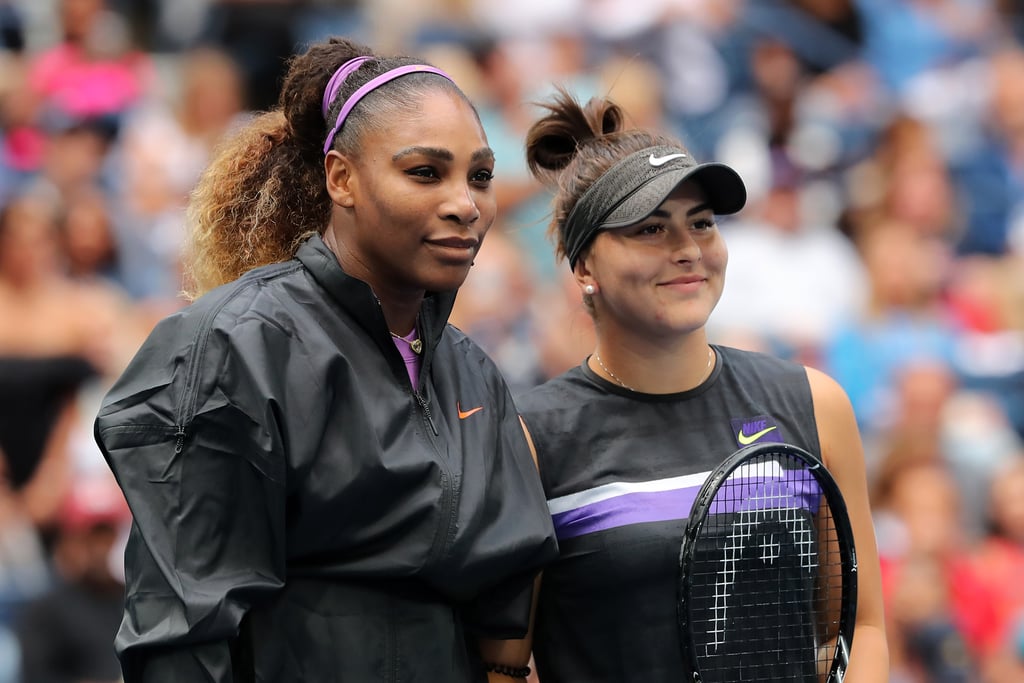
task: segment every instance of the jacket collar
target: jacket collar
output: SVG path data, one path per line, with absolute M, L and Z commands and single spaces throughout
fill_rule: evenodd
M 393 343 L 379 301 L 367 283 L 345 273 L 335 255 L 326 245 L 319 234 L 315 234 L 299 247 L 296 257 L 306 268 L 317 282 L 331 295 L 333 299 L 355 319 L 382 348 L 393 348 Z M 457 290 L 439 292 L 428 292 L 421 307 L 419 318 L 420 337 L 424 344 L 424 366 L 431 356 L 443 333 L 455 301 Z

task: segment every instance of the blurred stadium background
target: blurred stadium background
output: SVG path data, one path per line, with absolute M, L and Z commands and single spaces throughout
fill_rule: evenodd
M 311 41 L 341 33 L 382 51 L 415 54 L 449 71 L 476 103 L 495 152 L 500 215 L 459 298 L 453 321 L 491 352 L 517 392 L 579 363 L 592 346 L 592 331 L 576 290 L 546 237 L 548 195 L 526 173 L 522 140 L 540 99 L 562 84 L 582 98 L 608 93 L 640 124 L 678 134 L 700 159 L 721 159 L 741 171 L 751 193 L 747 208 L 722 223 L 731 259 L 725 294 L 709 328 L 713 341 L 794 358 L 832 374 L 849 392 L 863 432 L 883 567 L 894 683 L 1012 683 L 1024 680 L 1024 4 L 1011 0 L 418 0 L 0 0 L 0 463 L 6 476 L 0 489 L 0 683 L 105 683 L 119 678 L 111 644 L 121 613 L 121 550 L 128 513 L 91 438 L 97 402 L 156 320 L 183 305 L 181 267 L 187 195 L 220 136 L 274 104 L 285 59 Z

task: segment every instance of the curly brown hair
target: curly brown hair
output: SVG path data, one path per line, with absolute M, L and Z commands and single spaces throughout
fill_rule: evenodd
M 618 161 L 636 151 L 659 145 L 683 146 L 678 140 L 641 129 L 627 127 L 625 114 L 619 106 L 606 97 L 593 97 L 584 105 L 562 87 L 549 100 L 538 104 L 549 112 L 533 123 L 527 134 L 526 155 L 528 166 L 533 176 L 553 189 L 552 216 L 547 235 L 556 243 L 556 255 L 560 258 L 567 256 L 562 228 L 571 210 L 590 186 Z
M 222 141 L 191 195 L 187 213 L 189 228 L 189 253 L 186 262 L 186 296 L 194 298 L 215 287 L 231 281 L 255 267 L 291 259 L 299 245 L 312 233 L 322 233 L 330 223 L 332 203 L 326 189 L 323 145 L 345 100 L 359 87 L 384 72 L 409 64 L 424 64 L 422 60 L 405 56 L 389 57 L 375 56 L 370 48 L 343 38 L 328 38 L 289 60 L 277 107 L 263 113 Z M 392 120 L 396 114 L 414 109 L 426 94 L 441 89 L 469 101 L 459 88 L 448 79 L 425 73 L 412 73 L 373 90 L 353 108 L 333 142 L 333 149 L 358 157 L 364 133 Z M 345 80 L 325 116 L 321 110 L 326 84 L 341 65 L 358 56 L 373 56 Z

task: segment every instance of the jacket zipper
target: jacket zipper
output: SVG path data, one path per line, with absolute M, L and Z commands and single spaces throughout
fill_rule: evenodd
M 413 394 L 423 411 L 425 417 L 434 435 L 439 436 L 438 430 L 433 420 L 429 403 L 419 390 L 414 390 Z
M 238 287 L 232 295 L 227 297 L 216 306 L 204 314 L 200 321 L 197 332 L 193 341 L 193 350 L 189 357 L 189 363 L 186 376 L 186 383 L 175 413 L 176 431 L 175 454 L 180 454 L 183 449 L 186 433 L 186 429 L 190 422 L 193 414 L 195 400 L 198 393 L 198 380 L 200 372 L 202 358 L 205 354 L 206 346 L 213 319 L 227 303 L 233 299 L 234 295 L 242 291 L 243 287 Z
M 447 458 L 431 439 L 440 466 L 442 478 L 441 483 L 440 519 L 445 521 L 440 523 L 438 531 L 444 535 L 440 543 L 435 542 L 430 555 L 431 559 L 442 557 L 449 547 L 457 522 L 457 505 L 458 475 L 452 471 Z M 439 432 L 433 419 L 429 401 L 420 390 L 414 389 L 413 394 L 422 411 L 424 417 L 435 437 L 439 437 Z

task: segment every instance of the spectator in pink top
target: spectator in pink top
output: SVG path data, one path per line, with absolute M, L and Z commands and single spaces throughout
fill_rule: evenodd
M 148 57 L 132 47 L 127 25 L 123 17 L 108 9 L 105 0 L 60 0 L 60 15 L 63 37 L 60 43 L 38 54 L 30 65 L 29 86 L 45 108 L 76 118 L 106 117 L 119 115 L 139 100 L 151 78 L 152 67 Z

